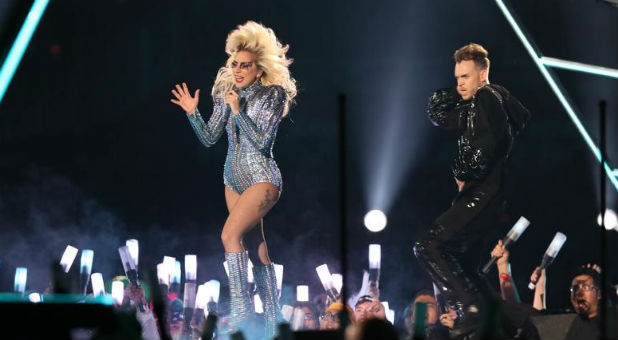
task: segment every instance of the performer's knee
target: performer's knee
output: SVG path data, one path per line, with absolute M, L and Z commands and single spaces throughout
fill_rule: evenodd
M 231 232 L 225 228 L 224 228 L 221 234 L 221 239 L 222 243 L 226 249 L 230 248 L 231 247 L 241 246 L 241 237 L 242 236 L 237 233 Z

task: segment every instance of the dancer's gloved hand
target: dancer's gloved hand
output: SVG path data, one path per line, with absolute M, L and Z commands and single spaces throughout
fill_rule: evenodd
M 186 83 L 182 82 L 182 88 L 180 85 L 176 84 L 174 89 L 171 90 L 172 94 L 177 98 L 175 99 L 171 99 L 171 102 L 179 106 L 189 115 L 194 115 L 199 101 L 199 95 L 200 89 L 196 90 L 194 96 L 191 96 Z
M 239 99 L 238 94 L 234 91 L 230 91 L 226 94 L 224 102 L 229 105 L 233 114 L 238 114 L 240 111 Z

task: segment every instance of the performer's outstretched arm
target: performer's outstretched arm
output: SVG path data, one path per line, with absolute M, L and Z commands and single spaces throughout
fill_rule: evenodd
M 276 131 L 281 120 L 285 106 L 286 94 L 282 87 L 278 86 L 273 86 L 268 89 L 268 92 L 263 100 L 264 104 L 260 110 L 261 112 L 260 127 L 244 112 L 242 111 L 232 116 L 237 127 L 245 134 L 258 150 L 262 152 L 268 152 L 273 140 L 276 135 Z
M 178 83 L 171 91 L 175 98 L 171 98 L 171 102 L 179 106 L 185 111 L 193 129 L 197 135 L 199 140 L 207 147 L 213 146 L 221 136 L 229 116 L 229 109 L 225 104 L 223 99 L 217 98 L 214 101 L 214 107 L 212 116 L 206 124 L 197 108 L 199 101 L 199 97 L 200 89 L 196 90 L 194 96 L 191 96 L 187 85 L 183 82 L 181 87 Z
M 214 145 L 222 135 L 229 117 L 230 111 L 229 109 L 221 98 L 214 99 L 213 113 L 207 123 L 203 119 L 198 109 L 196 108 L 195 113 L 187 115 L 192 127 L 201 143 L 207 147 Z

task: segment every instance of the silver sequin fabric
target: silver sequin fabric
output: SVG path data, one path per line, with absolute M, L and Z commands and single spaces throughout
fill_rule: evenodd
M 189 121 L 199 140 L 207 147 L 214 145 L 222 135 L 225 128 L 228 138 L 228 150 L 224 167 L 224 184 L 238 193 L 242 193 L 253 184 L 260 183 L 271 183 L 282 190 L 282 177 L 272 152 L 279 124 L 282 118 L 286 99 L 286 94 L 283 88 L 276 85 L 264 86 L 259 81 L 249 86 L 238 90 L 240 105 L 240 112 L 235 115 L 231 114 L 231 109 L 224 102 L 223 98 L 215 98 L 213 112 L 209 120 L 205 122 L 199 111 L 192 115 L 188 115 Z

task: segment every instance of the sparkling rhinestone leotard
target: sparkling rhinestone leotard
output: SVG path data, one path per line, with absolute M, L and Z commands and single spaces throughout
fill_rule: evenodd
M 223 98 L 215 98 L 213 112 L 207 124 L 197 109 L 195 115 L 188 115 L 189 121 L 199 140 L 208 148 L 216 143 L 221 136 L 225 127 L 228 137 L 228 150 L 224 168 L 224 184 L 238 193 L 242 193 L 253 184 L 264 182 L 275 184 L 281 192 L 282 186 L 282 180 L 280 171 L 273 157 L 272 151 L 278 127 L 283 115 L 286 99 L 286 94 L 283 88 L 276 85 L 264 86 L 259 81 L 249 86 L 238 90 L 240 105 L 240 112 L 235 115 L 231 115 L 231 109 L 224 102 Z

